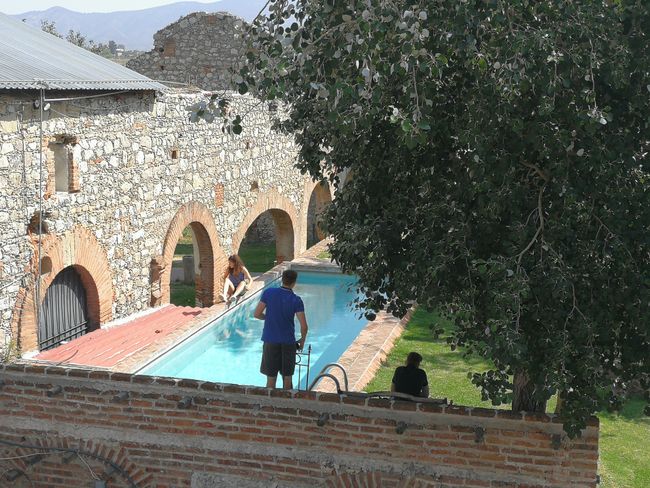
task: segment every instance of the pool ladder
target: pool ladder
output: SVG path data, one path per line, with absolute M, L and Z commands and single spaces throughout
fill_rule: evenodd
M 394 400 L 404 400 L 429 403 L 446 405 L 454 403 L 449 402 L 447 398 L 422 398 L 403 393 L 387 391 L 367 392 L 355 392 L 349 391 L 348 376 L 344 367 L 338 363 L 329 363 L 319 373 L 308 387 L 309 391 L 313 390 L 317 383 L 324 378 L 329 378 L 336 384 L 337 394 L 344 394 L 361 398 L 384 398 Z M 341 389 L 340 383 L 338 378 L 329 372 L 332 368 L 339 369 L 343 375 L 344 390 Z
M 344 367 L 338 363 L 330 363 L 323 367 L 318 375 L 314 379 L 308 388 L 309 391 L 313 390 L 317 383 L 324 378 L 328 378 L 334 381 L 337 391 L 337 393 L 348 392 L 349 390 L 349 386 L 347 373 Z M 339 379 L 331 373 L 329 371 L 333 368 L 339 369 L 343 373 L 344 390 L 341 390 Z

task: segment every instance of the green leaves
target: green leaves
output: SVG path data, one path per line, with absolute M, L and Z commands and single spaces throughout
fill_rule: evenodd
M 629 384 L 650 379 L 650 272 L 650 193 L 648 186 L 648 133 L 650 52 L 643 26 L 650 25 L 649 7 L 642 2 L 519 2 L 515 7 L 503 2 L 438 1 L 434 10 L 427 0 L 363 3 L 271 0 L 270 15 L 259 19 L 250 37 L 248 53 L 235 88 L 267 100 L 280 99 L 288 104 L 289 116 L 277 128 L 294 136 L 300 147 L 299 168 L 317 178 L 328 177 L 338 188 L 337 198 L 327 211 L 327 229 L 336 238 L 330 253 L 345 270 L 359 274 L 359 305 L 371 317 L 382 309 L 401 317 L 413 303 L 448 314 L 456 327 L 450 346 L 464 345 L 495 362 L 494 370 L 471 379 L 495 405 L 514 399 L 513 372 L 529 379 L 530 408 L 537 408 L 556 390 L 562 393 L 564 428 L 575 436 L 610 391 L 622 402 Z M 246 124 L 219 107 L 218 113 L 226 129 L 238 135 Z M 196 107 L 192 114 L 198 121 L 211 107 Z M 339 179 L 342 170 L 353 176 L 344 186 Z

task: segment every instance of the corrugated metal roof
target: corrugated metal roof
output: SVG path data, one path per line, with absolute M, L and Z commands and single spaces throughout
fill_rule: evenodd
M 39 89 L 43 87 L 50 90 L 165 90 L 165 86 L 129 69 L 75 45 L 0 13 L 0 89 Z

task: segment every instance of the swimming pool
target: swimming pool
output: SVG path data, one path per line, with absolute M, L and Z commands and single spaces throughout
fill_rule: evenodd
M 247 385 L 264 386 L 267 378 L 259 372 L 262 350 L 261 336 L 263 323 L 252 316 L 262 293 L 258 293 L 214 322 L 198 333 L 165 354 L 139 372 L 143 374 Z M 310 382 L 327 363 L 336 362 L 365 326 L 366 320 L 351 308 L 350 304 L 357 294 L 349 287 L 357 281 L 355 277 L 340 274 L 307 272 L 301 271 L 294 291 L 303 299 L 309 328 L 306 346 L 312 345 Z M 299 369 L 295 368 L 294 387 L 305 388 L 305 369 L 298 378 Z M 279 280 L 268 286 L 279 286 Z M 297 336 L 299 336 L 299 326 L 296 321 Z M 282 386 L 280 377 L 277 386 Z

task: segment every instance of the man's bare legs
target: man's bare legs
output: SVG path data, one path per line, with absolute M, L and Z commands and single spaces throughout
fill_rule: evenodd
M 282 377 L 283 381 L 283 388 L 286 389 L 293 389 L 292 376 L 284 376 Z M 267 376 L 267 380 L 266 387 L 275 389 L 276 387 L 277 380 L 277 376 L 271 377 L 272 376 Z

